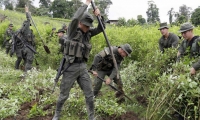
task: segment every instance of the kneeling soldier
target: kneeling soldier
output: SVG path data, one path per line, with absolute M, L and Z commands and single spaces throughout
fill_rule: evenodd
M 97 76 L 97 74 L 100 78 L 104 79 L 107 74 L 108 78 L 106 80 L 106 84 L 110 84 L 111 80 L 115 80 L 114 81 L 117 85 L 119 91 L 122 91 L 120 92 L 116 92 L 116 97 L 119 98 L 117 102 L 120 103 L 126 100 L 124 98 L 123 84 L 121 80 L 121 78 L 120 76 L 118 80 L 117 77 L 117 72 L 114 66 L 113 59 L 111 55 L 110 50 L 107 48 L 106 48 L 99 53 L 95 55 L 94 60 L 92 66 L 93 74 Z M 118 47 L 114 46 L 111 47 L 112 50 L 113 48 L 113 53 L 115 57 L 117 63 L 117 67 L 120 68 L 120 65 L 124 58 L 124 57 L 129 56 L 131 55 L 132 49 L 130 45 L 129 44 L 125 44 Z M 96 78 L 94 82 L 94 96 L 97 96 L 100 89 L 101 89 L 103 81 L 98 78 Z

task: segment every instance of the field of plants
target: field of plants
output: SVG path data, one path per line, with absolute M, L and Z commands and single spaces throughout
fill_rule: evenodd
M 133 27 L 118 27 L 114 25 L 107 25 L 106 33 L 111 44 L 117 46 L 128 42 L 132 46 L 133 50 L 130 58 L 125 58 L 121 67 L 120 72 L 124 86 L 125 94 L 131 98 L 133 102 L 127 99 L 123 104 L 116 104 L 115 91 L 108 86 L 104 84 L 99 97 L 95 98 L 95 111 L 97 120 L 175 120 L 179 114 L 190 120 L 199 120 L 200 112 L 200 86 L 200 75 L 199 71 L 195 76 L 191 76 L 189 72 L 191 64 L 199 59 L 189 60 L 187 56 L 178 63 L 175 62 L 177 51 L 176 49 L 169 49 L 162 55 L 158 48 L 158 40 L 161 35 L 157 25 L 147 25 L 141 26 L 137 25 Z M 69 24 L 69 20 L 38 17 L 32 16 L 42 37 L 52 53 L 47 54 L 44 49 L 40 38 L 35 28 L 31 26 L 36 37 L 37 50 L 38 54 L 35 55 L 39 65 L 33 64 L 33 69 L 26 74 L 23 71 L 14 69 L 14 65 L 16 58 L 15 56 L 11 57 L 5 54 L 5 49 L 1 48 L 0 52 L 0 118 L 3 120 L 51 120 L 53 116 L 59 91 L 60 80 L 53 94 L 51 91 L 54 84 L 54 79 L 56 75 L 56 70 L 62 57 L 62 55 L 58 53 L 58 39 L 56 37 L 49 39 L 49 35 L 53 26 L 60 30 L 63 23 Z M 83 120 L 87 119 L 87 116 L 84 97 L 82 92 L 77 83 L 76 82 L 71 90 L 70 95 L 63 108 L 61 120 Z M 0 24 L 0 45 L 2 45 L 3 39 L 3 35 L 9 23 L 12 22 L 15 30 L 19 29 L 25 19 L 25 14 L 11 11 L 0 11 L 0 14 L 8 16 L 8 18 Z M 94 55 L 107 46 L 103 34 L 93 37 L 91 42 L 93 46 L 88 64 L 88 68 L 89 68 L 93 59 Z M 178 32 L 179 26 L 174 26 L 168 30 L 180 36 Z M 195 35 L 200 33 L 200 27 L 196 27 L 194 31 Z M 48 21 L 51 24 L 43 24 Z M 90 77 L 94 80 L 93 76 Z

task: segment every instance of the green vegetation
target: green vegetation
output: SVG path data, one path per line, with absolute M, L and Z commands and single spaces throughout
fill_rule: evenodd
M 190 66 L 195 60 L 184 59 L 179 63 L 175 63 L 174 59 L 176 56 L 177 50 L 173 49 L 166 50 L 164 54 L 160 54 L 158 47 L 158 40 L 160 36 L 160 32 L 157 29 L 159 25 L 146 25 L 142 26 L 138 25 L 131 27 L 120 27 L 108 25 L 106 31 L 109 40 L 112 45 L 118 45 L 128 43 L 132 46 L 133 50 L 131 58 L 124 60 L 120 73 L 124 84 L 124 92 L 134 101 L 133 103 L 127 99 L 125 102 L 120 105 L 116 103 L 115 96 L 115 92 L 107 86 L 103 84 L 103 89 L 101 90 L 102 96 L 95 98 L 95 106 L 96 115 L 98 120 L 106 119 L 122 119 L 122 116 L 126 119 L 125 115 L 129 113 L 134 113 L 135 117 L 142 118 L 149 120 L 173 120 L 176 118 L 172 115 L 176 112 L 190 119 L 198 120 L 200 115 L 199 114 L 200 109 L 199 100 L 200 95 L 199 80 L 200 73 L 194 76 L 189 76 L 189 70 Z M 34 28 L 32 28 L 36 36 L 37 42 L 37 51 L 36 58 L 40 65 L 38 70 L 36 65 L 32 64 L 34 68 L 26 74 L 19 70 L 14 70 L 14 63 L 16 59 L 14 55 L 12 58 L 5 54 L 5 49 L 0 50 L 0 103 L 0 118 L 32 119 L 52 117 L 54 112 L 57 98 L 59 94 L 59 87 L 56 87 L 55 91 L 52 95 L 51 91 L 53 86 L 57 68 L 62 56 L 61 54 L 58 54 L 58 41 L 55 37 L 49 41 L 47 45 L 50 48 L 51 54 L 45 52 L 39 36 Z M 84 96 L 77 83 L 75 83 L 70 93 L 70 97 L 66 102 L 63 108 L 62 115 L 63 115 L 62 120 L 66 120 L 87 119 Z M 53 19 L 45 17 L 33 17 L 34 20 L 42 37 L 46 42 L 52 27 L 60 28 L 62 24 L 69 21 L 63 21 L 63 19 Z M 93 48 L 88 63 L 89 68 L 95 54 L 102 50 L 106 45 L 103 34 L 101 34 L 92 38 L 92 42 Z M 15 26 L 15 30 L 19 29 L 26 15 L 20 13 L 9 11 L 0 11 L 0 13 L 8 16 L 8 17 Z M 6 20 L 0 24 L 0 46 L 2 43 L 3 34 L 10 21 Z M 173 26 L 170 31 L 178 35 L 179 26 Z M 200 27 L 196 27 L 194 33 L 200 33 Z M 46 25 L 44 24 L 47 20 L 50 24 Z

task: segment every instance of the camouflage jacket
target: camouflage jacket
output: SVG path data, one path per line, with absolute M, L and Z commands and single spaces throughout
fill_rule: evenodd
M 168 48 L 175 47 L 175 49 L 178 45 L 179 38 L 178 37 L 178 36 L 172 33 L 169 33 L 169 35 L 167 39 L 166 40 L 164 36 L 162 36 L 159 40 L 159 47 L 160 51 L 164 52 L 164 48 Z
M 112 72 L 109 77 L 112 79 L 115 77 L 116 77 L 117 73 L 116 68 L 115 69 L 113 61 L 110 51 L 108 47 L 106 48 L 97 54 L 95 56 L 92 64 L 92 68 L 91 69 L 95 71 L 97 70 L 100 71 L 112 71 Z M 115 57 L 117 64 L 118 69 L 120 69 L 120 65 L 123 60 L 124 60 L 122 56 L 118 53 L 118 47 L 114 46 L 111 47 L 111 48 L 113 51 L 113 53 Z
M 5 33 L 4 38 L 4 40 L 10 40 L 12 37 L 14 33 L 14 31 L 12 29 L 8 28 Z
M 63 35 L 60 39 L 59 37 L 59 44 L 60 48 L 59 52 L 62 52 L 63 54 L 64 50 L 64 43 L 67 38 L 67 35 Z
M 65 41 L 64 54 L 69 55 L 76 57 L 80 57 L 87 61 L 89 57 L 89 53 L 90 53 L 92 47 L 90 43 L 91 37 L 92 37 L 102 32 L 103 30 L 100 24 L 98 24 L 98 26 L 94 28 L 90 28 L 88 32 L 84 33 L 79 27 L 78 29 L 79 21 L 81 20 L 82 16 L 86 10 L 88 6 L 88 5 L 85 4 L 80 7 L 79 8 L 74 15 L 74 16 L 69 24 L 67 32 L 67 40 Z M 74 44 L 78 45 L 81 44 L 83 45 L 81 49 L 82 54 L 81 52 L 79 55 L 74 55 L 69 53 L 71 47 L 72 48 L 76 49 L 77 47 L 69 46 Z M 103 20 L 104 19 L 101 19 L 104 26 L 105 29 L 105 26 Z M 74 50 L 76 51 L 78 50 Z M 81 54 L 83 55 L 80 55 Z
M 198 36 L 194 36 L 190 41 L 186 40 L 183 40 L 178 49 L 178 50 L 180 54 L 181 55 L 177 57 L 179 58 L 187 55 L 191 58 L 198 58 L 200 55 L 200 37 Z M 196 70 L 200 69 L 200 60 L 199 58 L 198 62 L 195 63 L 191 66 Z
M 20 48 L 24 47 L 24 44 L 31 46 L 35 49 L 35 35 L 34 35 L 32 30 L 30 28 L 31 23 L 30 22 L 30 17 L 28 13 L 26 13 L 26 18 L 28 19 L 24 21 L 21 28 L 17 31 L 16 31 L 14 35 L 15 35 L 13 38 L 15 46 L 18 48 Z

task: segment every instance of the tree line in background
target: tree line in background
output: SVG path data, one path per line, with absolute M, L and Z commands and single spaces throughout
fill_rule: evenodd
M 5 8 L 5 9 L 14 10 L 22 12 L 24 11 L 24 5 L 29 5 L 29 8 L 32 14 L 32 15 L 39 16 L 47 16 L 55 18 L 60 18 L 71 19 L 74 13 L 77 9 L 79 7 L 83 4 L 80 0 L 54 0 L 52 3 L 51 0 L 39 0 L 39 8 L 37 8 L 33 5 L 33 1 L 31 0 L 0 0 L 0 2 L 1 8 L 4 4 Z M 179 7 L 179 11 L 177 12 L 174 11 L 174 8 L 170 8 L 170 10 L 165 14 L 169 16 L 169 24 L 172 25 L 178 25 L 188 21 L 192 22 L 195 26 L 200 25 L 200 6 L 193 11 L 192 12 L 192 8 L 185 6 L 187 5 L 183 5 Z M 118 18 L 118 26 L 127 26 L 142 25 L 147 23 L 149 24 L 153 24 L 159 22 L 160 22 L 159 13 L 159 9 L 153 0 L 147 2 L 148 6 L 146 13 L 147 15 L 147 21 L 142 15 L 138 15 L 136 20 L 132 18 L 132 19 L 127 20 L 123 17 Z M 111 4 L 112 6 L 112 1 L 110 0 L 94 0 L 96 6 L 98 6 L 101 11 L 102 15 L 107 19 L 108 18 L 109 8 Z M 92 11 L 90 7 L 90 12 Z
M 71 17 L 73 17 L 74 12 L 84 3 L 80 1 L 82 0 L 54 0 L 52 3 L 51 0 L 39 0 L 39 8 L 37 8 L 33 5 L 33 1 L 31 0 L 0 0 L 0 7 L 5 6 L 5 9 L 14 10 L 22 12 L 24 12 L 24 7 L 25 5 L 29 5 L 29 8 L 32 14 L 32 15 L 39 16 L 47 16 L 55 18 L 60 18 L 71 19 Z M 112 3 L 112 1 L 110 0 L 95 0 L 95 5 L 98 6 L 101 11 L 101 13 L 106 19 L 108 16 L 108 11 L 109 7 Z
M 189 21 L 196 26 L 200 25 L 200 6 L 193 11 L 192 12 L 192 8 L 185 6 L 187 5 L 183 5 L 179 7 L 179 12 L 175 12 L 174 9 L 175 8 L 170 8 L 170 9 L 166 15 L 170 16 L 169 17 L 169 24 L 172 25 L 178 25 Z M 147 20 L 146 20 L 140 15 L 137 16 L 137 20 L 133 19 L 130 19 L 126 21 L 126 19 L 122 17 L 123 18 L 119 18 L 118 26 L 127 26 L 142 25 L 146 23 L 151 24 L 157 23 L 158 22 L 160 23 L 159 13 L 159 9 L 154 2 L 155 1 L 148 1 L 148 7 L 146 12 L 147 16 Z

